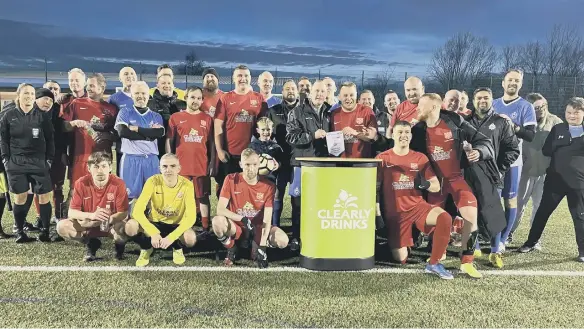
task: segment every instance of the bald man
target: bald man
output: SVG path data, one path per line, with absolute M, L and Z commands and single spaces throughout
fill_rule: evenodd
M 442 109 L 452 112 L 456 112 L 459 108 L 460 98 L 460 92 L 457 90 L 453 89 L 448 91 L 445 95 L 442 105 Z
M 336 83 L 333 79 L 329 77 L 326 77 L 322 80 L 326 87 L 327 94 L 326 98 L 326 102 L 330 105 L 331 105 L 331 111 L 341 107 L 340 104 L 339 100 L 335 95 L 337 91 Z
M 417 115 L 417 110 L 419 99 L 424 93 L 424 87 L 422 81 L 418 77 L 412 76 L 407 79 L 404 83 L 404 92 L 407 99 L 397 107 L 391 119 L 391 121 L 386 132 L 386 137 L 391 139 L 392 133 L 392 128 L 396 122 L 403 121 L 409 122 L 413 126 L 418 122 Z
M 274 80 L 273 76 L 270 72 L 266 71 L 259 75 L 257 83 L 260 88 L 260 92 L 263 96 L 269 108 L 271 108 L 277 104 L 279 104 L 283 101 L 277 97 L 272 95 L 272 92 L 274 84 Z

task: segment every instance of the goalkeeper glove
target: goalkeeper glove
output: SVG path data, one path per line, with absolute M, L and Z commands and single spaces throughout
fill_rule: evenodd
M 425 179 L 421 174 L 418 174 L 414 180 L 414 185 L 415 189 L 422 190 L 426 190 L 430 188 L 430 182 Z
M 262 269 L 263 268 L 267 268 L 268 266 L 267 248 L 265 246 L 261 247 L 260 245 L 257 250 L 255 255 L 255 259 L 258 266 L 258 268 Z

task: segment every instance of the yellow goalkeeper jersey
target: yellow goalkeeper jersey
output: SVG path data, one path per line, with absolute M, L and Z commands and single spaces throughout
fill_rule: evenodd
M 174 241 L 178 239 L 185 231 L 193 226 L 196 220 L 196 209 L 193 182 L 179 175 L 177 185 L 172 188 L 165 186 L 161 173 L 151 177 L 147 180 L 139 197 L 136 201 L 132 212 L 132 216 L 140 225 L 149 236 L 160 234 L 160 232 L 152 223 L 160 222 L 167 224 L 178 225 L 177 229 L 167 236 L 169 240 Z M 148 208 L 148 218 L 144 213 Z

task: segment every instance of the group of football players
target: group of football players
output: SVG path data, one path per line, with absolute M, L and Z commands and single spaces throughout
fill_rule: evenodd
M 273 95 L 274 77 L 267 71 L 258 76 L 259 93 L 252 90 L 250 69 L 240 64 L 233 72 L 234 91 L 221 92 L 217 70 L 205 68 L 202 87 L 192 86 L 183 91 L 174 87 L 172 67 L 164 64 L 157 69 L 157 87 L 151 88 L 128 66 L 118 73 L 123 88 L 105 100 L 106 81 L 102 74 L 87 75 L 77 67 L 68 72 L 70 93 L 63 93 L 57 81 L 48 81 L 39 90 L 26 83 L 18 87 L 16 100 L 0 113 L 0 145 L 3 164 L 1 210 L 7 205 L 8 189 L 13 195 L 16 243 L 31 241 L 26 231 L 39 230 L 39 241 L 76 240 L 86 244 L 86 261 L 95 260 L 101 237 L 114 237 L 117 259 L 122 259 L 127 241 L 136 242 L 142 250 L 135 265 L 146 266 L 154 249 L 172 248 L 175 264 L 185 263 L 183 249 L 194 246 L 198 239 L 216 238 L 228 251 L 224 263 L 232 266 L 240 248 L 250 249 L 252 259 L 262 268 L 268 266 L 266 247 L 300 249 L 300 157 L 378 158 L 377 228 L 386 237 L 395 261 L 405 263 L 418 234 L 430 240 L 431 255 L 425 270 L 446 280 L 454 276 L 440 264 L 450 243 L 462 248 L 460 271 L 474 278 L 483 277 L 474 265 L 474 257 L 481 254 L 478 234 L 490 240 L 489 262 L 500 269 L 503 265 L 502 255 L 530 197 L 534 200 L 534 215 L 540 202 L 546 173 L 523 164 L 522 149 L 530 149 L 535 160 L 542 147 L 527 144 L 545 141 L 548 132 L 562 120 L 547 111 L 547 100 L 536 93 L 528 101 L 519 96 L 523 78 L 522 71 L 510 70 L 503 79 L 504 97 L 494 100 L 490 88 L 478 88 L 472 96 L 474 111 L 467 110 L 468 94 L 452 89 L 444 97 L 426 92 L 420 78 L 410 77 L 404 83 L 405 101 L 401 104 L 397 92 L 387 91 L 383 109 L 376 108 L 373 92 L 364 89 L 358 97 L 356 84 L 345 81 L 338 90 L 333 78 L 311 81 L 305 77 L 284 81 L 281 99 Z M 290 237 L 279 227 L 287 188 L 292 208 L 292 232 Z M 326 134 L 342 130 L 345 147 L 341 154 L 330 154 Z M 216 180 L 218 204 L 214 218 L 210 213 L 211 176 Z M 25 221 L 33 201 L 37 207 L 38 220 L 34 226 Z M 275 162 L 266 175 L 259 175 L 260 161 L 268 158 Z M 56 236 L 49 235 L 52 190 Z M 519 248 L 525 252 L 540 248 L 539 239 Z M 66 198 L 63 193 L 66 172 L 72 186 Z M 572 101 L 567 107 L 582 115 L 584 108 Z M 193 228 L 199 217 L 201 229 L 197 234 Z M 112 167 L 114 154 L 117 161 L 116 177 Z M 461 241 L 451 239 L 458 233 Z M 0 237 L 8 237 L 0 228 Z

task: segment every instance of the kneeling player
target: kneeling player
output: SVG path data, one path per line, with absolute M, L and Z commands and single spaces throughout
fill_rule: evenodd
M 271 226 L 275 189 L 275 185 L 265 178 L 258 176 L 259 162 L 259 155 L 252 149 L 248 148 L 242 152 L 240 163 L 243 172 L 230 174 L 226 177 L 222 188 L 217 206 L 217 214 L 212 221 L 213 230 L 218 239 L 228 250 L 225 262 L 227 266 L 232 266 L 236 255 L 236 242 L 242 240 L 246 245 L 247 239 L 252 240 L 252 257 L 257 263 L 260 268 L 266 268 L 268 264 L 266 249 L 268 247 L 284 249 L 288 244 L 288 237 L 280 228 Z
M 63 239 L 80 241 L 87 245 L 86 261 L 92 261 L 96 259 L 96 252 L 102 244 L 98 237 L 114 237 L 117 259 L 122 259 L 124 251 L 126 238 L 124 231 L 125 220 L 128 212 L 128 197 L 125 184 L 121 179 L 111 173 L 112 157 L 104 152 L 95 152 L 90 155 L 87 162 L 90 175 L 85 175 L 75 182 L 68 214 L 69 218 L 58 221 L 56 231 Z
M 404 264 L 408 255 L 407 247 L 413 246 L 412 225 L 416 226 L 422 232 L 429 233 L 434 229 L 434 243 L 430 259 L 425 271 L 429 273 L 433 273 L 444 279 L 453 279 L 452 275 L 439 261 L 445 253 L 449 241 L 452 222 L 450 215 L 440 208 L 431 205 L 424 201 L 421 190 L 436 192 L 440 190 L 438 179 L 432 170 L 427 157 L 421 153 L 409 149 L 409 144 L 412 136 L 410 123 L 401 120 L 393 128 L 394 148 L 379 154 L 376 158 L 382 160 L 378 170 L 377 195 L 382 199 L 383 213 L 388 229 L 388 240 L 394 258 Z M 380 212 L 378 202 L 378 214 Z
M 177 155 L 166 153 L 160 160 L 160 168 L 161 174 L 154 175 L 147 180 L 141 193 L 132 210 L 132 218 L 127 223 L 125 227 L 127 236 L 136 236 L 143 232 L 136 240 L 142 249 L 135 266 L 148 266 L 153 248 L 166 249 L 172 245 L 173 251 L 173 262 L 179 265 L 185 262 L 183 247 L 193 247 L 196 242 L 196 235 L 192 228 L 196 219 L 196 207 L 194 201 L 194 190 L 193 183 L 186 178 L 178 175 L 181 169 Z

